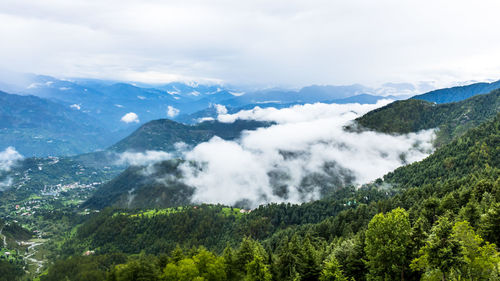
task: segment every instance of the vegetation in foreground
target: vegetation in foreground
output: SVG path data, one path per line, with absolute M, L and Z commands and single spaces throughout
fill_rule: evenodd
M 498 280 L 500 261 L 498 250 L 500 243 L 500 137 L 500 114 L 495 119 L 471 130 L 423 161 L 398 169 L 372 185 L 357 189 L 346 188 L 325 199 L 301 205 L 275 204 L 260 207 L 249 213 L 230 211 L 221 206 L 208 205 L 161 211 L 130 211 L 108 209 L 93 216 L 76 230 L 74 236 L 62 245 L 59 258 L 40 280 L 315 280 Z

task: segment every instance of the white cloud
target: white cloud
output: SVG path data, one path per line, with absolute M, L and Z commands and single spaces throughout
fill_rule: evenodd
M 228 112 L 227 108 L 223 105 L 218 104 L 214 104 L 214 106 L 216 109 L 217 114 L 219 115 L 223 114 L 227 114 Z
M 119 158 L 116 162 L 117 165 L 122 165 L 143 166 L 148 166 L 153 164 L 157 162 L 168 160 L 172 158 L 172 154 L 162 151 L 155 151 L 149 150 L 145 152 L 126 152 L 119 154 Z
M 6 172 L 10 172 L 12 167 L 17 164 L 17 162 L 23 159 L 23 156 L 12 147 L 7 147 L 4 151 L 0 152 L 0 175 Z M 11 186 L 12 182 L 12 178 L 11 177 L 7 175 L 4 179 L 0 181 L 0 191 L 3 191 L 7 189 Z
M 23 159 L 22 155 L 18 152 L 12 147 L 7 147 L 4 151 L 0 152 L 0 171 L 10 171 L 11 167 L 18 161 L 22 159 Z
M 328 104 L 320 103 L 300 105 L 296 105 L 288 108 L 278 109 L 272 107 L 264 108 L 256 107 L 250 110 L 243 110 L 234 114 L 222 114 L 218 116 L 218 121 L 226 123 L 232 123 L 237 119 L 267 121 L 271 121 L 279 123 L 294 123 L 311 121 L 329 118 L 340 118 L 345 122 L 376 108 L 389 104 L 393 100 L 380 100 L 375 105 L 349 104 Z
M 167 116 L 172 118 L 178 115 L 180 111 L 180 110 L 174 107 L 169 105 L 167 108 Z
M 77 104 L 74 104 L 70 105 L 70 109 L 71 108 L 79 110 L 81 109 L 81 105 Z
M 233 204 L 243 199 L 251 200 L 253 206 L 263 203 L 287 201 L 296 203 L 319 198 L 324 186 L 329 184 L 331 188 L 340 187 L 345 184 L 360 184 L 370 182 L 404 164 L 423 159 L 432 151 L 433 130 L 399 136 L 395 136 L 371 132 L 353 133 L 344 131 L 343 126 L 350 123 L 353 119 L 388 102 L 384 101 L 374 105 L 350 104 L 346 105 L 328 104 L 307 104 L 279 110 L 271 108 L 243 111 L 233 115 L 220 115 L 219 120 L 231 122 L 239 118 L 278 122 L 271 127 L 245 132 L 239 141 L 226 141 L 216 137 L 195 147 L 192 151 L 185 153 L 186 162 L 181 168 L 185 176 L 185 183 L 195 187 L 194 201 L 214 203 Z M 275 192 L 278 186 L 286 191 L 286 195 Z M 189 163 L 203 163 L 195 167 Z
M 130 113 L 125 114 L 121 119 L 122 122 L 129 123 L 134 123 L 132 122 L 138 123 L 140 122 L 137 114 L 133 112 L 128 112 Z
M 212 121 L 216 120 L 212 117 L 204 117 L 196 119 L 196 122 L 199 123 L 207 121 Z

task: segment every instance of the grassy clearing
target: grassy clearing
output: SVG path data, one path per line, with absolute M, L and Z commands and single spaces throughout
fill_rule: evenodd
M 154 209 L 141 211 L 137 213 L 131 214 L 129 214 L 130 217 L 143 217 L 150 218 L 154 216 L 161 215 L 168 215 L 181 212 L 186 210 L 190 208 L 207 208 L 207 206 L 202 207 L 194 206 L 186 206 L 184 207 L 165 208 L 161 209 Z M 228 215 L 241 216 L 245 214 L 246 213 L 241 213 L 239 208 L 223 207 L 220 211 L 225 215 L 230 216 Z M 118 213 L 114 215 L 128 215 L 127 213 Z

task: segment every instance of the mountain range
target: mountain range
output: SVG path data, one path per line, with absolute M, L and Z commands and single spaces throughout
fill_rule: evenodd
M 122 276 L 174 277 L 188 273 L 195 277 L 209 276 L 210 280 L 238 280 L 267 275 L 263 280 L 370 280 L 377 277 L 388 280 L 434 280 L 458 280 L 463 279 L 496 280 L 500 274 L 498 267 L 500 256 L 496 245 L 500 242 L 499 228 L 500 172 L 500 113 L 497 112 L 478 125 L 455 137 L 424 160 L 399 168 L 374 182 L 360 187 L 348 187 L 341 189 L 322 199 L 302 204 L 276 203 L 263 205 L 251 211 L 227 206 L 202 204 L 188 205 L 176 196 L 190 195 L 189 187 L 161 191 L 150 185 L 150 191 L 137 194 L 130 192 L 116 196 L 108 188 L 102 191 L 108 197 L 118 199 L 110 203 L 121 208 L 106 208 L 88 218 L 68 237 L 64 235 L 63 257 L 51 265 L 43 280 L 57 280 L 92 274 L 97 280 L 105 280 L 106 276 Z M 139 173 L 127 173 L 118 177 L 116 181 L 126 186 L 133 186 L 144 179 L 133 178 Z M 159 169 L 175 173 L 177 162 L 163 162 Z M 170 200 L 173 208 L 156 207 L 157 200 Z M 107 202 L 98 201 L 107 197 L 93 197 L 90 201 L 100 206 L 110 206 Z M 438 111 L 448 112 L 448 108 L 436 106 Z M 135 198 L 146 203 L 136 206 Z M 403 103 L 399 106 L 413 106 L 413 103 Z M 87 249 L 95 249 L 86 257 Z M 137 256 L 142 251 L 150 254 Z
M 33 156 L 64 155 L 82 153 L 108 146 L 122 137 L 120 133 L 113 134 L 100 126 L 98 120 L 87 114 L 52 101 L 34 96 L 28 96 L 14 95 L 0 92 L 0 149 L 4 149 L 9 146 L 13 146 L 23 155 Z
M 216 280 L 251 280 L 256 270 L 266 276 L 265 280 L 326 280 L 330 277 L 361 280 L 383 275 L 388 280 L 398 280 L 404 274 L 406 280 L 418 280 L 424 276 L 443 277 L 488 280 L 499 275 L 497 269 L 500 256 L 494 243 L 499 243 L 500 185 L 500 88 L 482 94 L 483 86 L 471 86 L 466 96 L 462 87 L 432 92 L 425 100 L 418 98 L 396 101 L 367 113 L 352 122 L 345 130 L 354 135 L 361 133 L 402 135 L 437 129 L 434 151 L 424 159 L 398 168 L 371 182 L 354 187 L 348 170 L 331 163 L 324 163 L 324 169 L 316 173 L 308 172 L 299 184 L 299 191 L 309 193 L 308 184 L 321 186 L 319 199 L 300 204 L 276 203 L 261 205 L 250 212 L 245 201 L 225 206 L 192 201 L 196 190 L 182 179 L 187 165 L 200 173 L 206 163 L 176 158 L 184 154 L 173 155 L 180 142 L 191 148 L 216 136 L 226 140 L 237 140 L 244 131 L 274 128 L 275 123 L 239 120 L 229 124 L 216 121 L 217 114 L 232 113 L 258 105 L 282 108 L 298 104 L 304 101 L 260 103 L 262 95 L 256 94 L 242 105 L 234 101 L 239 96 L 229 93 L 234 103 L 209 105 L 182 116 L 190 125 L 162 118 L 146 121 L 132 122 L 110 131 L 110 123 L 101 125 L 96 115 L 84 111 L 84 96 L 79 104 L 61 100 L 72 98 L 52 90 L 44 92 L 45 97 L 0 93 L 0 119 L 6 133 L 21 138 L 19 146 L 29 154 L 29 137 L 24 142 L 21 137 L 33 131 L 43 135 L 45 141 L 74 134 L 81 141 L 93 142 L 85 145 L 103 146 L 103 150 L 67 157 L 31 157 L 11 163 L 0 162 L 0 182 L 10 182 L 11 186 L 0 191 L 0 238 L 5 238 L 0 254 L 0 272 L 11 279 L 17 276 L 39 276 L 41 280 L 120 280 L 128 276 L 146 276 L 145 280 L 176 279 L 179 272 L 189 272 L 193 276 Z M 124 94 L 120 105 L 132 107 L 137 96 L 153 99 L 165 94 L 181 99 L 185 94 L 193 102 L 217 98 L 220 89 L 209 95 L 207 86 L 177 84 L 153 89 L 96 80 L 77 81 L 85 90 L 91 88 L 109 97 Z M 147 157 L 151 151 L 168 155 L 167 159 L 129 166 L 114 163 L 129 152 L 134 158 Z M 332 100 L 338 103 L 361 99 L 371 104 L 381 97 L 357 94 Z M 301 162 L 300 151 L 281 151 L 279 156 Z M 133 132 L 112 144 L 98 143 L 102 139 L 109 140 L 128 129 Z M 341 143 L 336 147 L 328 146 L 324 154 L 350 148 Z M 444 259 L 451 262 L 452 269 L 432 265 Z M 291 174 L 269 172 L 269 179 L 286 177 Z M 273 195 L 285 197 L 278 180 Z M 456 90 L 453 102 L 439 102 Z M 322 99 L 330 87 L 316 89 Z M 372 267 L 376 260 L 381 269 L 377 274 Z M 199 94 L 180 92 L 200 88 Z M 124 113 L 112 110 L 100 116 Z M 432 253 L 446 253 L 435 259 Z M 103 99 L 103 107 L 112 103 Z
M 494 90 L 490 93 L 486 94 L 479 94 L 467 99 L 456 102 L 442 104 L 416 99 L 412 99 L 397 101 L 383 107 L 377 109 L 357 119 L 356 122 L 363 127 L 385 133 L 391 133 L 404 134 L 421 130 L 435 128 L 439 129 L 436 141 L 437 146 L 447 143 L 479 124 L 494 117 L 500 110 L 500 90 Z
M 455 102 L 467 99 L 475 95 L 488 93 L 492 91 L 500 88 L 500 80 L 495 82 L 487 83 L 486 82 L 480 83 L 475 83 L 468 85 L 454 87 L 435 90 L 419 95 L 413 96 L 412 99 L 416 99 L 434 102 L 438 104 Z
M 231 113 L 246 108 L 275 106 L 280 107 L 313 102 L 342 103 L 352 102 L 365 103 L 373 103 L 383 98 L 397 98 L 371 95 L 364 93 L 374 91 L 361 85 L 343 86 L 314 86 L 306 87 L 298 91 L 274 90 L 245 93 L 218 85 L 207 85 L 175 82 L 167 84 L 157 85 L 138 84 L 94 79 L 59 79 L 49 76 L 31 75 L 19 75 L 14 79 L 0 83 L 0 90 L 6 90 L 1 94 L 7 100 L 7 93 L 16 95 L 16 105 L 25 108 L 32 106 L 34 96 L 38 97 L 37 103 L 45 103 L 45 108 L 32 107 L 33 114 L 40 110 L 38 120 L 28 125 L 27 120 L 35 121 L 29 115 L 31 111 L 11 109 L 12 103 L 4 102 L 3 107 L 2 124 L 15 124 L 14 119 L 25 119 L 22 132 L 16 132 L 16 136 L 6 133 L 0 141 L 0 146 L 20 146 L 19 150 L 26 156 L 67 156 L 104 149 L 136 130 L 140 125 L 156 119 L 167 118 L 193 124 L 215 115 L 210 109 L 218 105 L 226 106 Z M 49 112 L 55 116 L 66 116 L 55 123 L 50 120 Z M 63 134 L 64 128 L 73 128 L 76 134 Z M 96 136 L 93 141 L 87 142 L 89 133 Z M 58 124 L 58 128 L 48 126 L 49 123 Z M 24 100 L 19 96 L 33 96 Z M 82 119 L 79 126 L 74 119 Z M 49 145 L 42 147 L 48 141 Z M 23 141 L 16 142 L 15 138 Z M 30 131 L 28 127 L 35 129 Z

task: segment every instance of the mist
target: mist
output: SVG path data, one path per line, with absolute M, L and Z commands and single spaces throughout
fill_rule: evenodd
M 19 161 L 23 159 L 22 155 L 16 151 L 14 147 L 7 147 L 4 151 L 0 152 L 0 174 L 1 178 L 3 178 L 0 182 L 0 191 L 4 191 L 11 187 L 12 182 L 12 178 L 6 174 L 11 171 L 12 167 L 14 167 Z
M 192 202 L 217 203 L 232 205 L 242 204 L 252 207 L 271 202 L 287 202 L 298 203 L 318 199 L 332 191 L 347 185 L 358 185 L 371 182 L 400 166 L 421 160 L 433 151 L 432 141 L 435 136 L 434 129 L 399 136 L 383 134 L 369 131 L 359 132 L 346 132 L 343 127 L 365 113 L 392 102 L 385 100 L 373 105 L 347 104 L 343 105 L 322 103 L 299 105 L 283 109 L 267 108 L 263 109 L 258 107 L 233 114 L 220 114 L 217 119 L 221 122 L 233 122 L 238 119 L 273 121 L 277 125 L 252 131 L 243 132 L 241 138 L 235 141 L 228 141 L 215 137 L 209 141 L 198 145 L 183 155 L 186 160 L 181 166 L 185 184 L 196 188 Z
M 116 165 L 137 166 L 150 166 L 155 163 L 171 159 L 173 155 L 167 152 L 159 151 L 149 150 L 144 152 L 131 152 L 129 151 L 118 154 L 118 158 L 115 162 Z

